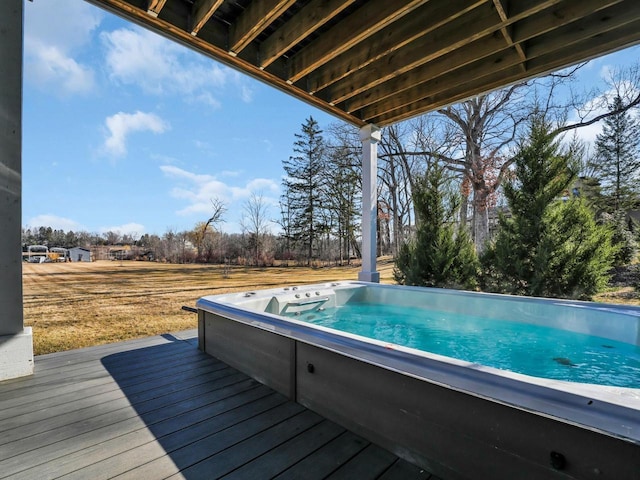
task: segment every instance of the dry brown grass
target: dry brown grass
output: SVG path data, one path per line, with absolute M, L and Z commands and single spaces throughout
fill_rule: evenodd
M 628 286 L 618 288 L 598 294 L 594 297 L 594 301 L 608 303 L 623 304 L 640 306 L 640 293 L 634 290 L 633 287 Z
M 223 267 L 216 265 L 180 265 L 143 262 L 117 262 L 100 261 L 91 263 L 70 263 L 24 264 L 23 271 L 25 325 L 33 327 L 34 349 L 35 355 L 95 345 L 193 328 L 197 326 L 196 315 L 181 310 L 182 305 L 194 306 L 199 296 L 299 284 L 356 279 L 360 266 L 321 268 L 286 267 L 257 268 L 231 267 L 228 278 L 224 278 Z M 392 282 L 392 262 L 383 260 L 378 266 L 383 282 Z

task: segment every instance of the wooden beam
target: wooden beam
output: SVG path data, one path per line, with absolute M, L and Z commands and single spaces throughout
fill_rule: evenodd
M 553 30 L 546 35 L 529 40 L 527 49 L 530 57 L 538 57 L 547 53 L 549 44 L 563 46 L 567 46 L 582 42 L 586 39 L 597 44 L 599 36 L 606 32 L 620 28 L 630 23 L 640 19 L 640 2 L 634 2 L 633 5 L 619 3 L 609 8 L 602 9 L 575 22 L 569 23 L 566 27 Z M 576 51 L 576 56 L 580 55 L 580 51 Z
M 192 12 L 192 20 L 191 35 L 196 35 L 224 1 L 225 0 L 199 0 L 193 5 Z
M 477 7 L 486 3 L 486 0 L 450 0 L 446 2 L 430 2 L 417 8 L 400 22 L 391 25 L 379 31 L 363 42 L 338 56 L 330 62 L 311 73 L 307 80 L 309 93 L 314 93 L 385 56 L 398 50 L 421 37 L 426 35 L 447 23 Z
M 422 99 L 431 98 L 451 89 L 453 85 L 460 82 L 461 78 L 471 78 L 478 82 L 482 82 L 486 78 L 491 78 L 502 75 L 505 70 L 511 71 L 513 67 L 521 67 L 521 60 L 518 54 L 511 48 L 506 45 L 504 50 L 450 72 L 445 75 L 441 75 L 390 96 L 356 112 L 350 111 L 364 119 L 368 119 L 381 116 Z
M 368 90 L 361 94 L 346 101 L 343 107 L 347 112 L 354 112 L 367 106 L 381 101 L 390 96 L 432 80 L 439 76 L 443 75 L 482 59 L 505 48 L 504 42 L 499 34 L 495 32 L 490 35 L 482 38 L 456 51 L 445 55 L 411 70 L 403 74 L 394 76 L 389 80 Z M 521 20 L 514 26 L 514 35 L 517 42 L 524 42 L 553 30 L 567 25 L 574 21 L 602 8 L 603 3 L 607 6 L 603 0 L 583 0 L 579 3 L 568 5 L 557 5 L 549 10 Z M 611 0 L 609 4 L 616 4 L 621 0 Z M 461 77 L 466 73 L 460 72 Z
M 308 74 L 382 29 L 398 20 L 425 2 L 427 0 L 368 0 L 363 6 L 312 42 L 291 59 L 288 81 L 293 84 Z
M 164 6 L 167 0 L 148 0 L 147 11 L 148 14 L 152 16 L 157 17 Z
M 529 1 L 517 2 L 518 10 L 505 22 L 501 21 L 491 5 L 476 9 L 433 32 L 429 36 L 429 44 L 418 41 L 397 52 L 388 59 L 384 58 L 334 84 L 317 95 L 334 104 L 342 103 L 376 86 L 413 70 L 455 50 L 467 48 L 466 45 L 499 30 L 515 22 L 525 21 L 531 15 L 538 20 L 537 29 L 546 32 L 549 24 L 568 23 L 568 18 L 548 20 L 550 10 L 543 9 L 541 3 Z M 548 7 L 555 7 L 557 0 L 543 3 Z M 502 45 L 496 45 L 496 51 L 501 51 L 505 44 L 503 40 Z M 593 5 L 594 0 L 584 0 L 584 4 Z M 519 36 L 518 42 L 525 40 Z M 610 3 L 619 0 L 609 0 Z M 601 3 L 608 3 L 602 0 Z
M 384 57 L 323 90 L 319 95 L 331 103 L 337 104 L 355 96 L 398 75 L 405 73 L 421 65 L 425 64 L 490 34 L 500 28 L 501 23 L 490 4 L 486 4 L 481 8 L 477 8 L 431 32 L 428 38 L 422 37 L 418 39 L 389 57 Z
M 291 5 L 295 3 L 295 0 L 258 0 L 250 3 L 248 7 L 240 16 L 230 29 L 230 52 L 237 54 L 243 49 L 276 19 L 282 15 Z
M 624 0 L 581 0 L 581 1 L 568 4 L 566 3 L 557 5 L 547 11 L 542 12 L 529 16 L 515 24 L 512 33 L 513 42 L 522 43 L 532 38 L 565 26 L 601 10 L 620 4 Z
M 579 62 L 600 56 L 625 47 L 640 43 L 640 20 L 636 20 L 616 30 L 606 32 L 596 38 L 587 39 L 582 42 L 567 46 L 562 46 L 540 57 L 528 61 L 528 72 L 524 75 L 518 67 L 496 72 L 493 76 L 478 80 L 472 78 L 467 82 L 454 85 L 448 90 L 438 95 L 417 101 L 398 109 L 370 119 L 361 118 L 365 123 L 369 121 L 380 126 L 384 126 L 458 102 L 505 86 L 510 84 L 557 70 Z
M 448 73 L 457 71 L 479 61 L 490 63 L 484 58 L 490 56 L 504 54 L 505 46 L 503 38 L 499 32 L 495 32 L 490 35 L 480 38 L 466 48 L 451 52 L 426 64 L 420 66 L 410 71 L 392 78 L 386 82 L 376 86 L 346 101 L 342 105 L 346 112 L 355 112 L 363 108 L 383 101 L 404 91 L 426 83 Z
M 527 70 L 526 69 L 525 63 L 527 59 L 521 44 L 514 42 L 511 35 L 512 25 L 508 27 L 504 27 L 500 29 L 500 30 L 508 45 L 512 46 L 517 52 L 523 62 L 521 66 L 523 70 Z M 502 3 L 502 0 L 493 0 L 496 10 L 501 19 L 504 23 L 508 23 L 508 15 Z
M 631 10 L 623 5 L 618 5 L 590 15 L 585 19 L 590 28 L 583 28 L 584 23 L 580 22 L 580 27 L 576 26 L 574 22 L 569 22 L 561 29 L 552 31 L 540 39 L 530 55 L 529 61 L 533 61 L 532 66 L 538 65 L 540 61 L 537 57 L 551 58 L 558 51 L 565 51 L 577 42 L 580 42 L 580 49 L 575 48 L 575 55 L 579 55 L 583 49 L 588 48 L 589 42 L 596 44 L 601 36 L 607 32 L 621 28 L 634 21 L 640 21 L 640 5 Z M 358 112 L 358 116 L 367 119 L 378 117 L 388 112 L 413 103 L 421 98 L 433 97 L 446 90 L 448 85 L 456 84 L 456 79 L 469 77 L 477 81 L 519 64 L 518 56 L 503 53 L 498 56 L 494 55 L 465 66 L 444 76 L 436 77 L 421 83 L 417 83 L 410 88 L 398 93 L 397 89 L 391 98 L 380 100 L 373 105 Z M 575 31 L 580 31 L 579 39 L 573 38 Z M 621 15 L 623 7 L 626 14 Z M 350 110 L 345 106 L 345 110 L 355 112 Z
M 275 32 L 262 42 L 260 49 L 260 67 L 265 68 L 313 32 L 340 13 L 356 0 L 313 0 L 304 7 L 292 18 Z

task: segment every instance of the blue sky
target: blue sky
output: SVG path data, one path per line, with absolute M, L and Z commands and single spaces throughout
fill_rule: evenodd
M 79 0 L 37 0 L 25 3 L 23 150 L 23 226 L 35 227 L 43 225 L 69 230 L 83 230 L 100 233 L 110 230 L 139 236 L 145 233 L 163 234 L 167 229 L 188 230 L 211 214 L 211 198 L 221 199 L 228 207 L 223 230 L 238 233 L 244 203 L 252 192 L 260 193 L 270 206 L 269 218 L 277 219 L 282 174 L 282 161 L 291 155 L 294 135 L 310 114 L 325 128 L 338 120 L 298 100 Z M 591 62 L 583 73 L 585 85 L 595 83 L 612 66 L 637 60 L 640 49 L 636 47 Z M 586 139 L 594 138 L 599 126 L 581 132 Z

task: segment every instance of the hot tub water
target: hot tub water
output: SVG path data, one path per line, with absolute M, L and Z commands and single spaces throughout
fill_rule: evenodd
M 354 303 L 324 309 L 320 308 L 300 314 L 287 314 L 287 316 L 314 324 L 386 342 L 492 367 L 538 377 L 575 382 L 622 387 L 640 388 L 640 346 L 595 336 L 515 321 L 499 320 L 479 316 L 375 303 Z

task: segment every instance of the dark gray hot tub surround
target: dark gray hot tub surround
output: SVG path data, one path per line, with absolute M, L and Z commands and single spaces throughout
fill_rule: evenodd
M 579 302 L 529 298 L 347 281 L 205 297 L 198 300 L 200 348 L 309 408 L 405 458 L 445 478 L 617 478 L 640 478 L 640 390 L 571 383 L 522 375 L 365 338 L 280 316 L 284 312 L 289 314 L 360 301 L 422 306 L 427 295 L 432 308 L 445 311 L 453 309 L 488 315 L 503 315 L 504 308 L 491 310 L 494 302 L 509 302 L 507 310 L 526 323 L 547 323 L 555 317 L 557 327 L 630 343 L 640 344 L 640 308 Z

